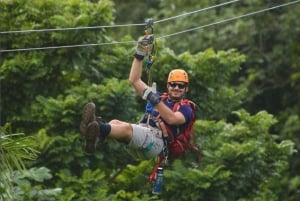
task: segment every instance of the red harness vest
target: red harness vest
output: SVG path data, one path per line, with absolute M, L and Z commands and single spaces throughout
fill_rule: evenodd
M 175 112 L 179 110 L 180 106 L 185 105 L 190 105 L 193 111 L 193 114 L 192 119 L 188 124 L 185 130 L 180 133 L 175 135 L 168 126 L 162 120 L 160 116 L 158 116 L 158 122 L 163 134 L 163 138 L 168 138 L 168 149 L 169 153 L 168 157 L 173 158 L 179 157 L 180 156 L 186 152 L 190 148 L 196 147 L 190 143 L 191 138 L 192 136 L 195 141 L 196 138 L 195 133 L 193 129 L 193 125 L 195 121 L 195 116 L 196 104 L 188 99 L 185 99 L 181 101 L 174 104 L 173 111 Z M 162 96 L 162 100 L 165 100 L 168 96 L 165 92 Z
M 187 99 L 184 99 L 174 105 L 173 110 L 175 112 L 179 110 L 180 106 L 185 105 L 190 105 L 193 111 L 193 114 L 192 119 L 188 124 L 185 130 L 175 136 L 172 132 L 170 128 L 163 122 L 160 116 L 160 114 L 157 118 L 158 122 L 163 134 L 164 139 L 168 138 L 168 146 L 167 144 L 168 151 L 168 155 L 167 157 L 171 159 L 174 159 L 179 157 L 185 153 L 191 148 L 195 150 L 200 153 L 200 151 L 198 147 L 190 143 L 192 136 L 194 143 L 196 142 L 196 138 L 193 126 L 196 119 L 195 115 L 196 105 L 195 103 Z M 158 160 L 158 164 L 155 167 L 151 175 L 150 174 L 149 182 L 153 182 L 155 179 L 157 170 L 163 160 L 166 159 L 164 155 L 160 155 Z M 161 96 L 161 100 L 165 100 L 168 96 L 166 92 Z M 201 159 L 201 155 L 199 153 L 199 160 Z

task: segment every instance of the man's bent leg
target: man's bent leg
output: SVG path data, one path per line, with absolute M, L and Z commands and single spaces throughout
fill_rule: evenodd
M 109 135 L 107 136 L 110 138 L 118 140 L 120 142 L 127 143 L 127 145 L 130 141 L 132 137 L 132 127 L 130 123 L 129 123 L 114 119 L 115 120 L 111 120 L 109 123 L 111 126 L 111 131 Z
M 98 144 L 103 143 L 106 138 L 107 137 L 115 139 L 121 142 L 127 143 L 131 140 L 132 134 L 132 128 L 130 124 L 128 123 L 117 120 L 113 120 L 108 123 L 103 123 L 101 119 L 97 119 L 89 123 L 86 129 L 85 138 L 85 151 L 88 153 L 94 153 Z

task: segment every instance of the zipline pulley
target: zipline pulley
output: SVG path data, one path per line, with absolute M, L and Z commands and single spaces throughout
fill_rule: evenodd
M 151 50 L 151 52 L 149 52 L 147 62 L 146 60 L 146 65 L 147 73 L 149 74 L 150 69 L 154 61 L 155 57 L 153 54 L 155 48 L 155 42 L 153 34 L 154 34 L 154 23 L 153 19 L 147 19 L 146 22 L 144 34 L 146 36 L 151 35 L 153 36 L 148 39 L 148 44 L 153 46 Z M 148 84 L 150 84 L 149 81 Z M 149 76 L 148 78 L 150 78 Z

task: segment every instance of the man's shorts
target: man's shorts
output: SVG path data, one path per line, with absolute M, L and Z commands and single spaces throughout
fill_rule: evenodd
M 132 124 L 133 131 L 133 135 L 131 140 L 127 146 L 129 154 L 136 158 L 147 159 L 153 158 L 157 156 L 161 153 L 162 150 L 164 145 L 163 144 L 162 133 L 160 129 L 151 127 L 152 126 L 141 124 Z

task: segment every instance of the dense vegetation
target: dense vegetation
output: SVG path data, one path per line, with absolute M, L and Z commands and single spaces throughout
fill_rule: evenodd
M 0 200 L 71 200 L 182 200 L 275 201 L 279 200 L 296 201 L 300 199 L 299 153 L 300 109 L 299 97 L 300 91 L 300 47 L 299 23 L 300 11 L 298 1 L 266 1 L 260 0 L 230 1 L 200 1 L 192 0 L 188 2 L 164 0 L 124 2 L 120 0 L 71 0 L 67 1 L 53 0 L 2 0 L 0 4 L 0 62 L 1 100 L 0 157 L 1 161 L 0 180 Z M 107 120 L 116 119 L 137 122 L 145 110 L 145 102 L 138 97 L 127 81 L 136 41 L 142 34 L 145 27 L 139 25 L 149 18 L 155 19 L 154 32 L 157 39 L 157 55 L 151 70 L 152 79 L 157 83 L 159 91 L 164 91 L 167 74 L 173 68 L 183 68 L 189 73 L 191 82 L 188 97 L 199 105 L 195 127 L 198 144 L 202 151 L 203 157 L 200 163 L 196 163 L 197 154 L 192 152 L 170 164 L 165 171 L 163 194 L 159 196 L 152 195 L 148 177 L 156 164 L 155 160 L 136 160 L 127 154 L 125 145 L 109 140 L 92 155 L 85 154 L 82 149 L 83 138 L 79 133 L 79 124 L 83 105 L 91 100 L 97 104 L 97 112 Z M 116 24 L 129 25 L 124 27 L 102 26 Z M 202 9 L 202 11 L 188 15 L 180 15 Z M 145 68 L 143 78 L 148 79 Z M 183 33 L 180 31 L 194 29 Z

